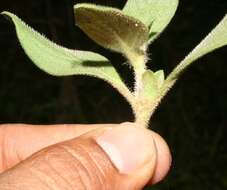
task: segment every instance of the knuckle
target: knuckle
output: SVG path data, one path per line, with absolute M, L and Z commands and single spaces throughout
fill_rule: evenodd
M 64 187 L 64 189 L 74 189 L 76 188 L 86 190 L 94 189 L 101 190 L 113 190 L 116 183 L 117 171 L 111 162 L 108 157 L 95 141 L 90 139 L 79 139 L 62 143 L 54 146 L 46 151 L 44 150 L 40 152 L 40 156 L 32 164 L 33 171 L 35 175 L 42 173 L 52 179 L 47 181 L 56 181 L 58 186 Z

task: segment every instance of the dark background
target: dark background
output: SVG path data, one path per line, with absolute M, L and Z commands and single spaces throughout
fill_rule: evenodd
M 161 134 L 169 144 L 173 155 L 173 162 L 171 172 L 164 182 L 149 189 L 168 189 L 193 190 L 209 189 L 216 190 L 227 189 L 227 119 L 226 115 L 227 107 L 227 48 L 225 47 L 206 56 L 195 63 L 182 77 L 162 102 L 151 121 L 151 128 Z M 17 40 L 13 25 L 1 17 L 0 22 L 0 123 L 30 123 L 34 124 L 71 123 L 117 123 L 134 120 L 128 103 L 113 89 L 103 81 L 87 77 L 65 77 L 59 78 L 48 75 L 36 68 L 24 53 Z M 195 1 L 181 0 L 177 13 L 173 20 L 160 38 L 151 45 L 149 52 L 151 56 L 149 67 L 154 70 L 164 68 L 166 74 L 170 72 L 183 57 L 198 44 L 221 19 L 227 11 L 227 0 L 203 0 Z M 117 69 L 121 72 L 128 85 L 132 87 L 132 74 L 126 65 L 121 65 L 125 60 L 118 54 L 105 50 L 94 43 L 74 25 L 72 4 L 86 1 L 60 0 L 9 0 L 0 2 L 0 11 L 7 10 L 15 13 L 30 25 L 54 41 L 69 48 L 94 51 L 102 54 L 109 58 Z M 85 2 L 94 2 L 105 5 L 110 5 L 121 8 L 126 1 L 114 0 L 101 0 L 89 1 Z

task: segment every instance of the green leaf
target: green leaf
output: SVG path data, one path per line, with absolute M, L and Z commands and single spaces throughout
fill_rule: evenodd
M 154 75 L 156 79 L 158 88 L 160 89 L 161 88 L 163 84 L 165 79 L 164 76 L 164 71 L 162 70 L 160 70 L 156 72 L 155 71 Z
M 148 28 L 140 21 L 132 17 L 123 14 L 121 10 L 114 8 L 107 7 L 94 5 L 93 4 L 81 3 L 83 4 L 78 4 L 74 6 L 76 25 L 80 27 L 87 35 L 97 43 L 102 46 L 109 49 L 122 53 L 127 57 L 131 57 L 133 53 L 134 54 L 144 54 L 145 52 L 149 34 Z
M 196 60 L 205 55 L 215 50 L 216 49 L 221 47 L 227 45 L 227 14 L 221 21 L 208 35 L 187 57 L 178 65 L 168 77 L 167 79 L 167 83 L 172 83 L 172 81 L 175 81 L 182 72 L 192 63 Z
M 113 86 L 129 100 L 131 96 L 131 93 L 122 81 L 119 75 L 114 68 L 109 62 L 106 58 L 96 53 L 85 51 L 71 50 L 60 46 L 52 42 L 37 32 L 27 25 L 19 18 L 15 15 L 11 13 L 7 12 L 0 13 L 6 16 L 12 20 L 15 25 L 18 38 L 25 52 L 29 57 L 39 68 L 48 73 L 52 75 L 58 76 L 77 75 L 88 75 L 92 76 L 97 77 L 106 81 Z
M 159 85 L 157 79 L 159 80 L 160 75 L 161 77 L 160 73 L 156 74 L 152 71 L 151 70 L 147 70 L 143 75 L 142 79 L 143 83 L 143 87 L 142 96 L 151 100 L 155 100 L 153 99 L 156 98 L 159 92 Z
M 149 34 L 150 38 L 149 41 L 151 42 L 152 41 L 159 36 L 159 35 L 165 28 L 169 23 L 174 15 L 178 6 L 178 4 L 179 0 L 128 0 L 123 10 L 124 13 L 128 15 L 136 18 L 142 21 L 146 26 L 150 28 Z

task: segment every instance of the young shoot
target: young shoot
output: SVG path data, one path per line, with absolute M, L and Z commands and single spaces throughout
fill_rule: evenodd
M 84 33 L 98 44 L 103 47 L 122 54 L 128 60 L 128 64 L 133 68 L 135 85 L 133 91 L 130 91 L 118 73 L 107 58 L 99 54 L 89 51 L 71 50 L 56 44 L 37 32 L 15 15 L 9 12 L 3 12 L 1 13 L 12 20 L 15 26 L 18 39 L 28 57 L 34 62 L 34 64 L 44 71 L 52 75 L 58 76 L 79 75 L 88 75 L 99 78 L 106 81 L 122 94 L 131 106 L 135 117 L 135 122 L 139 124 L 143 127 L 148 127 L 149 120 L 161 100 L 175 83 L 184 70 L 196 60 L 210 52 L 227 44 L 227 14 L 219 23 L 191 52 L 177 66 L 166 78 L 163 71 L 164 70 L 154 71 L 147 69 L 146 64 L 148 59 L 147 50 L 150 44 L 157 38 L 170 22 L 176 11 L 178 4 L 178 0 L 128 0 L 122 10 L 110 7 L 102 6 L 86 3 L 76 4 L 74 7 L 75 23 Z

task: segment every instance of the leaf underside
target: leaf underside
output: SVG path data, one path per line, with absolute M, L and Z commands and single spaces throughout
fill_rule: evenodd
M 110 63 L 108 59 L 96 53 L 85 51 L 71 50 L 60 46 L 52 42 L 37 32 L 27 25 L 19 18 L 15 15 L 11 13 L 7 12 L 1 13 L 6 16 L 12 20 L 15 25 L 18 38 L 25 52 L 28 56 L 39 68 L 48 73 L 52 75 L 58 76 L 79 75 L 88 75 L 96 77 L 104 80 L 113 85 L 122 95 L 126 97 L 130 97 L 130 92 L 121 79 L 118 73 Z
M 174 15 L 176 11 L 178 6 L 179 0 L 128 0 L 124 8 L 123 9 L 123 13 L 130 16 L 134 17 L 143 22 L 146 26 L 150 28 L 149 34 L 150 38 L 149 39 L 149 43 L 151 42 L 160 35 L 160 33 L 164 30 L 171 20 Z
M 114 8 L 107 7 L 94 5 L 93 4 L 81 3 L 83 4 L 78 4 L 74 6 L 75 19 L 76 25 L 80 27 L 87 35 L 97 43 L 102 46 L 109 49 L 125 54 L 127 56 L 130 52 L 143 53 L 145 49 L 144 46 L 147 43 L 149 34 L 148 29 L 140 20 L 134 18 L 123 14 L 121 10 Z
M 227 14 L 214 29 L 209 33 L 205 39 L 201 41 L 199 45 L 197 45 L 195 49 L 178 65 L 168 77 L 166 82 L 170 82 L 176 80 L 181 73 L 192 63 L 196 60 L 205 55 L 217 49 L 226 45 L 227 45 Z

